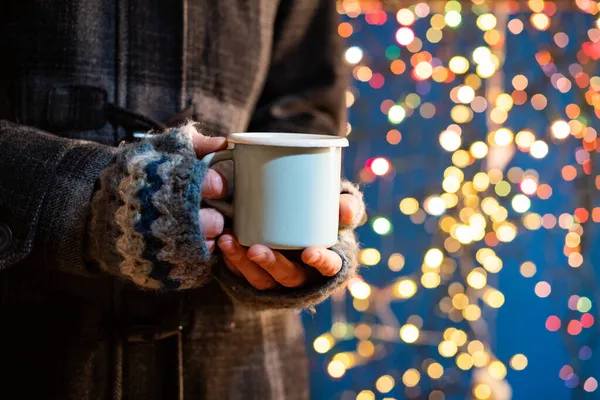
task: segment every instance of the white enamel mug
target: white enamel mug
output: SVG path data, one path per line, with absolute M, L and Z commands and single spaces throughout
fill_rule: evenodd
M 347 138 L 332 136 L 294 133 L 233 133 L 228 138 L 229 143 L 234 143 L 234 148 L 209 154 L 201 160 L 210 166 L 223 160 L 234 160 L 234 184 L 233 205 L 222 201 L 206 200 L 208 205 L 233 218 L 233 231 L 238 241 L 244 246 L 262 244 L 275 249 L 287 250 L 304 248 L 316 245 L 331 247 L 336 243 L 339 223 L 339 203 L 341 179 L 341 149 L 348 146 Z

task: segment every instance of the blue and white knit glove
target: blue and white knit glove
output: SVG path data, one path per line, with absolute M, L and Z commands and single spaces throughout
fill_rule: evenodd
M 202 232 L 199 219 L 202 181 L 207 170 L 207 166 L 196 158 L 191 138 L 190 125 L 170 131 L 139 143 L 125 145 L 119 150 L 113 163 L 104 170 L 99 181 L 99 186 L 92 200 L 92 215 L 90 220 L 88 253 L 103 269 L 113 275 L 126 278 L 144 288 L 174 290 L 200 286 L 210 279 L 211 255 Z

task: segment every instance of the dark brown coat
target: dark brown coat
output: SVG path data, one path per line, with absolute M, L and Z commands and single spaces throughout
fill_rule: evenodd
M 0 7 L 0 251 L 0 352 L 5 368 L 0 377 L 0 398 L 5 399 L 284 399 L 307 399 L 307 374 L 301 323 L 296 312 L 279 309 L 277 298 L 264 297 L 262 310 L 244 307 L 231 299 L 215 279 L 200 289 L 152 294 L 94 269 L 85 258 L 85 241 L 90 201 L 97 178 L 114 157 L 115 147 L 136 128 L 113 118 L 118 106 L 138 113 L 137 124 L 143 127 L 147 117 L 169 124 L 173 114 L 200 120 L 205 133 L 222 136 L 234 131 L 300 131 L 335 134 L 342 130 L 344 82 L 334 0 L 76 0 L 54 1 L 5 1 Z

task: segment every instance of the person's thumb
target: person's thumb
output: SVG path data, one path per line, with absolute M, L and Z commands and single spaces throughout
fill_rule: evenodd
M 227 139 L 222 137 L 211 137 L 205 136 L 199 133 L 192 134 L 192 140 L 195 152 L 198 157 L 201 158 L 210 153 L 227 148 Z

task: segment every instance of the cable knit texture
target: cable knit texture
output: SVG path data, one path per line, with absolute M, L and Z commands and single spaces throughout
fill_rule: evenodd
M 105 270 L 114 275 L 126 278 L 147 289 L 164 289 L 171 290 L 192 288 L 203 284 L 210 278 L 211 254 L 206 245 L 198 217 L 200 202 L 201 185 L 207 166 L 196 159 L 190 135 L 195 132 L 195 128 L 189 124 L 144 141 L 122 147 L 112 164 L 101 173 L 99 187 L 92 200 L 92 216 L 90 224 L 90 255 Z
M 341 186 L 341 193 L 348 193 L 354 195 L 358 200 L 359 210 L 353 223 L 349 225 L 340 225 L 337 242 L 331 249 L 342 258 L 342 266 L 339 272 L 333 277 L 320 276 L 314 279 L 310 285 L 297 288 L 289 288 L 281 286 L 271 290 L 257 290 L 245 281 L 231 272 L 223 263 L 214 269 L 214 274 L 226 292 L 241 306 L 259 310 L 268 309 L 305 309 L 310 308 L 324 301 L 336 291 L 344 288 L 346 282 L 357 274 L 359 265 L 358 258 L 359 244 L 353 229 L 362 224 L 366 217 L 365 206 L 362 194 L 356 185 L 344 180 Z M 283 252 L 287 256 L 294 261 L 301 263 L 298 252 Z

